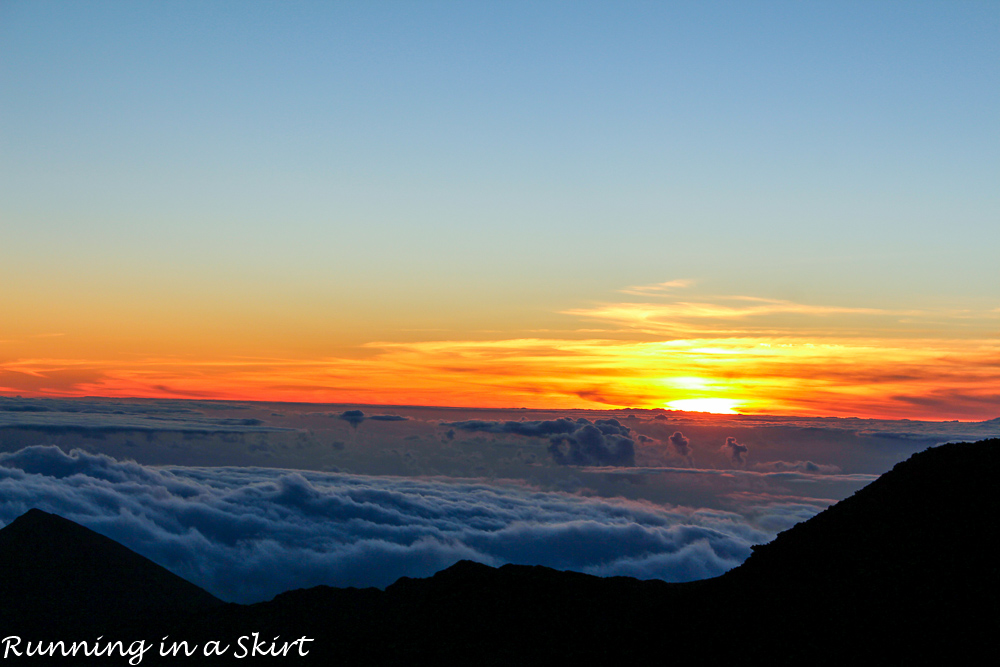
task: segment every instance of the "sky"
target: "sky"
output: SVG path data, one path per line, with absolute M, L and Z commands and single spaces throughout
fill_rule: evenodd
M 667 408 L 784 415 L 981 420 L 1000 416 L 1000 41 L 1000 6 L 992 2 L 337 2 L 2 2 L 0 15 L 0 395 L 149 397 L 556 409 Z

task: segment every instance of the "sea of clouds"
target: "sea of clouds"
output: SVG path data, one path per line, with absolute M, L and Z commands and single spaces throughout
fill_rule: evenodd
M 402 576 L 426 577 L 465 558 L 496 566 L 506 563 L 537 564 L 601 575 L 624 575 L 678 582 L 716 576 L 744 561 L 752 545 L 770 540 L 778 530 L 810 517 L 822 508 L 809 504 L 765 503 L 750 514 L 659 505 L 647 502 L 538 490 L 527 484 L 432 478 L 411 478 L 294 471 L 264 468 L 149 466 L 77 450 L 67 453 L 57 447 L 39 445 L 0 455 L 0 521 L 5 525 L 32 506 L 59 514 L 116 540 L 223 599 L 238 602 L 262 601 L 286 590 L 317 585 L 384 587 Z

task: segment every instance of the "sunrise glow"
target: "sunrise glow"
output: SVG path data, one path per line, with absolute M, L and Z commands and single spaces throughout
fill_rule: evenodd
M 82 356 L 40 354 L 72 350 L 69 336 L 28 339 L 38 355 L 0 362 L 0 391 L 29 396 L 125 396 L 375 403 L 405 405 L 558 408 L 659 407 L 710 412 L 916 418 L 930 414 L 944 418 L 971 418 L 989 414 L 991 390 L 1000 380 L 995 360 L 1000 354 L 1000 344 L 985 335 L 997 316 L 987 312 L 978 317 L 983 336 L 949 340 L 927 335 L 921 323 L 897 327 L 879 337 L 861 336 L 850 329 L 821 331 L 807 320 L 799 325 L 804 337 L 777 331 L 768 320 L 725 322 L 705 318 L 673 319 L 671 325 L 694 337 L 677 337 L 677 332 L 650 330 L 638 341 L 616 332 L 622 324 L 611 320 L 607 337 L 585 338 L 542 337 L 474 340 L 377 341 L 343 348 L 341 354 L 325 356 L 227 355 L 221 345 L 209 355 L 180 354 L 151 357 L 122 353 L 92 360 Z M 184 342 L 145 341 L 167 350 Z M 249 346 L 248 341 L 232 338 L 229 346 Z M 973 331 L 977 321 L 969 315 L 966 326 Z M 718 336 L 724 326 L 728 337 Z
M 666 406 L 670 409 L 694 412 L 702 412 L 718 414 L 739 414 L 735 408 L 741 403 L 737 400 L 722 398 L 698 398 L 696 399 L 680 399 L 669 402 Z

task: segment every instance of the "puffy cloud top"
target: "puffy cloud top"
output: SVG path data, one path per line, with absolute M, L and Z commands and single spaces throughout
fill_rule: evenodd
M 668 439 L 670 443 L 674 448 L 678 455 L 688 458 L 691 456 L 690 440 L 679 431 L 675 431 Z
M 444 424 L 463 430 L 503 434 L 513 434 L 530 437 L 546 437 L 550 440 L 549 452 L 556 463 L 563 465 L 594 466 L 632 466 L 635 462 L 635 443 L 628 428 L 615 419 L 598 419 L 592 422 L 584 418 L 576 419 L 560 418 L 555 420 L 535 421 L 493 421 L 471 420 Z
M 243 602 L 261 601 L 285 590 L 321 584 L 340 586 L 385 586 L 401 576 L 427 576 L 464 558 L 498 566 L 505 563 L 539 564 L 603 575 L 623 575 L 679 581 L 715 576 L 739 564 L 750 554 L 750 545 L 768 540 L 774 534 L 765 516 L 751 520 L 729 512 L 664 507 L 648 503 L 539 491 L 520 485 L 434 479 L 378 477 L 254 468 L 153 467 L 76 450 L 67 454 L 55 446 L 34 446 L 0 456 L 0 521 L 6 523 L 33 506 L 56 513 L 87 526 L 122 543 L 224 599 Z M 622 438 L 620 424 L 608 422 L 579 424 L 559 436 Z
M 339 419 L 346 421 L 353 427 L 356 427 L 366 419 L 363 411 L 355 409 L 356 410 L 349 410 L 345 411 L 338 416 Z
M 745 456 L 749 451 L 748 446 L 738 442 L 735 437 L 727 437 L 725 443 L 720 449 L 728 455 L 733 463 L 741 465 L 746 463 Z

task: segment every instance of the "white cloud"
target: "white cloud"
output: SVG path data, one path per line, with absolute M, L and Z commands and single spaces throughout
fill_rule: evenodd
M 32 506 L 54 512 L 109 536 L 223 598 L 243 602 L 263 600 L 287 589 L 323 584 L 338 586 L 385 586 L 401 576 L 427 576 L 464 558 L 495 565 L 506 563 L 538 564 L 605 575 L 626 575 L 681 581 L 721 574 L 750 555 L 750 545 L 766 541 L 787 524 L 788 507 L 760 507 L 751 518 L 718 510 L 670 508 L 650 503 L 539 491 L 523 484 L 495 484 L 472 480 L 381 477 L 254 468 L 198 468 L 146 466 L 76 450 L 68 454 L 53 446 L 35 446 L 0 455 L 0 518 L 5 524 Z M 820 508 L 797 508 L 797 519 Z

